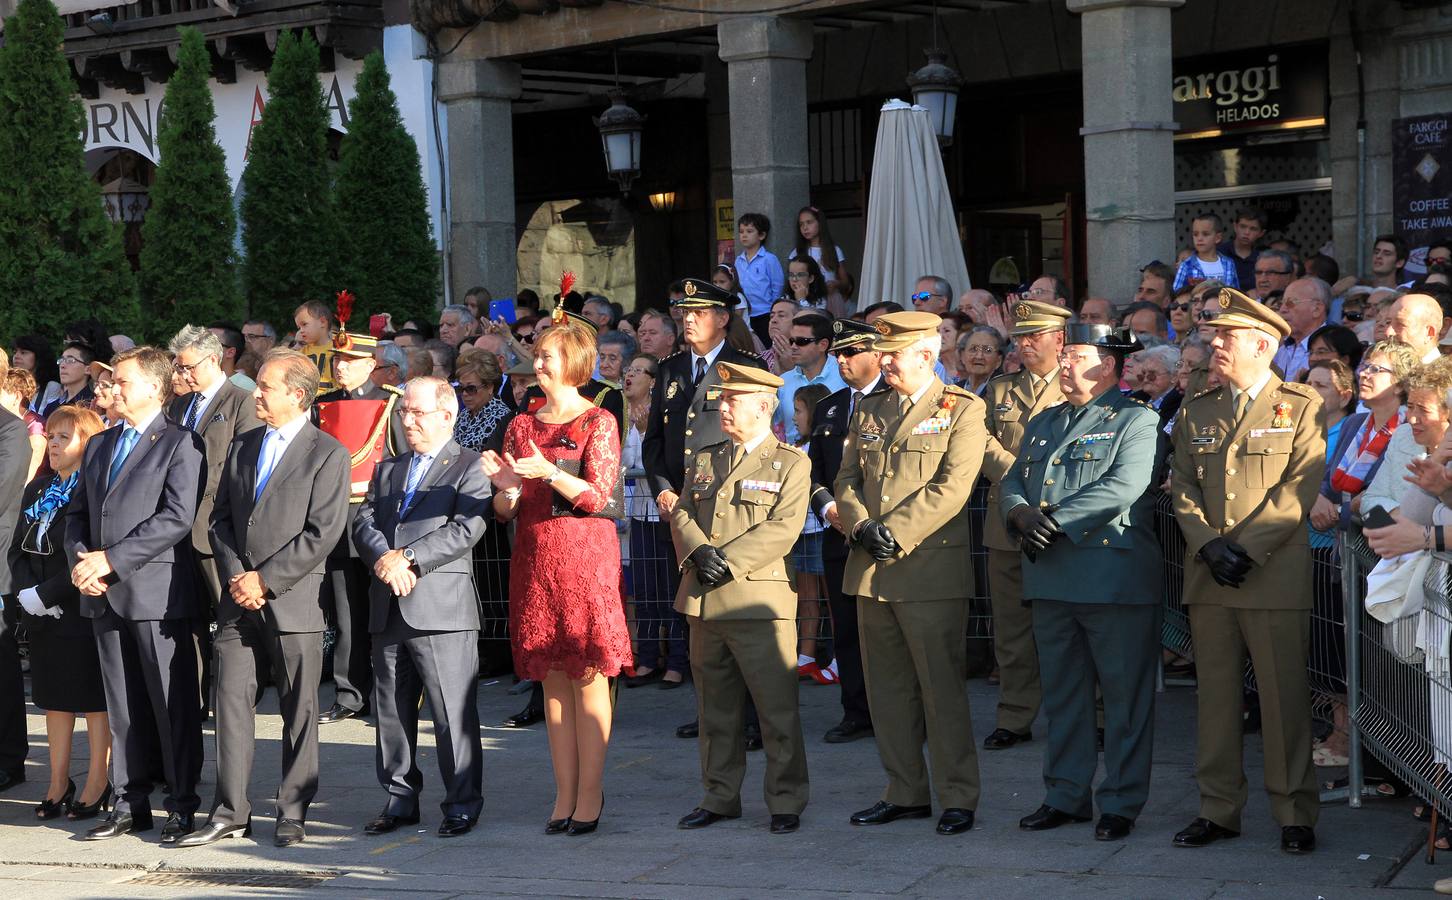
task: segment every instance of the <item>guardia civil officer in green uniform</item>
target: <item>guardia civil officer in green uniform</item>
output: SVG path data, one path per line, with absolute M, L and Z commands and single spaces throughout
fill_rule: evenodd
M 993 622 L 993 639 L 1000 680 L 996 727 L 984 740 L 984 749 L 1003 749 L 1031 739 L 1031 727 L 1041 705 L 1040 664 L 1033 631 L 1032 610 L 1023 603 L 1021 559 L 1018 545 L 1007 533 L 998 510 L 1002 483 L 1019 454 L 1025 427 L 1036 415 L 1064 402 L 1059 383 L 1059 354 L 1063 346 L 1064 327 L 1072 311 L 1048 303 L 1022 301 L 1013 306 L 1014 323 L 1010 332 L 1017 343 L 1023 367 L 1019 372 L 992 378 L 986 390 L 988 442 L 982 472 L 991 483 L 984 532 Z
M 1033 633 L 1038 646 L 1048 730 L 1044 764 L 1044 804 L 1019 823 L 1024 830 L 1045 830 L 1091 819 L 1096 802 L 1102 814 L 1094 834 L 1099 841 L 1125 838 L 1147 799 L 1152 759 L 1154 702 L 1161 614 L 1159 550 L 1153 524 L 1154 506 L 1147 492 L 1161 435 L 1156 411 L 1118 391 L 1125 355 L 1143 348 L 1130 331 L 1119 333 L 1103 324 L 1068 324 L 1057 377 L 1066 402 L 1034 417 L 1024 434 L 1018 459 L 1001 483 L 999 515 L 1023 550 L 1023 595 L 1032 605 Z M 1096 790 L 1096 681 L 1103 686 L 1105 776 Z
M 1197 778 L 1201 796 L 1199 817 L 1173 838 L 1175 846 L 1196 847 L 1238 836 L 1247 792 L 1243 763 L 1241 702 L 1245 660 L 1248 652 L 1261 696 L 1265 784 L 1274 818 L 1282 827 L 1281 849 L 1294 854 L 1313 851 L 1319 800 L 1311 754 L 1312 732 L 1307 670 L 1312 573 L 1306 521 L 1325 468 L 1320 396 L 1309 386 L 1283 381 L 1271 368 L 1272 357 L 1291 327 L 1274 311 L 1236 290 L 1224 289 L 1205 306 L 1215 312 L 1210 368 L 1224 383 L 1184 403 L 1173 431 L 1172 496 L 1176 519 L 1186 542 L 1184 588 L 1198 672 Z
M 966 625 L 972 576 L 970 515 L 966 505 L 981 468 L 986 440 L 983 400 L 965 389 L 946 385 L 933 373 L 941 344 L 936 314 L 920 312 L 894 312 L 877 318 L 874 349 L 881 352 L 881 373 L 892 391 L 865 396 L 857 406 L 835 486 L 838 516 L 851 547 L 844 574 L 843 593 L 857 597 L 861 654 L 877 746 L 889 782 L 880 802 L 851 816 L 853 825 L 874 825 L 931 815 L 932 793 L 943 808 L 936 831 L 949 835 L 971 830 L 981 788 L 966 688 Z M 931 787 L 923 756 L 924 738 L 931 758 Z
M 806 516 L 812 469 L 805 452 L 777 440 L 770 429 L 782 378 L 745 364 L 716 363 L 714 388 L 719 391 L 719 426 L 729 440 L 703 448 L 687 465 L 684 488 L 669 517 L 677 556 L 685 562 L 674 608 L 690 620 L 690 659 L 698 703 L 699 743 L 705 799 L 678 823 L 682 829 L 697 829 L 741 814 L 740 789 L 745 771 L 746 749 L 741 738 L 749 696 L 755 699 L 766 759 L 765 794 L 773 835 L 796 831 L 808 797 L 808 775 L 798 701 L 796 595 L 789 581 L 789 558 Z

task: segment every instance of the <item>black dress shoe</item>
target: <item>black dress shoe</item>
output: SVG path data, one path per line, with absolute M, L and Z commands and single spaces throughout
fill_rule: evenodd
M 417 814 L 410 816 L 392 814 L 384 812 L 366 824 L 363 833 L 370 835 L 380 835 L 389 833 L 402 826 L 418 824 L 420 820 Z
M 1020 743 L 1030 742 L 1032 738 L 1031 732 L 1019 733 L 1003 728 L 997 728 L 983 740 L 983 748 L 991 750 L 1005 749 Z
M 0 771 L 0 792 L 5 791 L 25 782 L 25 776 L 23 770 L 15 770 L 13 771 Z
M 941 835 L 954 835 L 973 829 L 975 811 L 961 808 L 945 808 L 936 827 L 936 832 Z
M 1110 841 L 1121 840 L 1128 836 L 1134 827 L 1134 822 L 1129 818 L 1113 814 L 1106 814 L 1102 814 L 1095 828 L 1095 839 L 1101 841 Z
M 678 821 L 678 828 L 686 830 L 699 829 L 725 819 L 738 818 L 734 816 L 728 816 L 697 807 Z
M 354 710 L 336 703 L 318 716 L 318 724 L 326 724 L 338 722 L 348 719 L 362 716 L 367 714 L 366 706 L 359 710 Z
M 682 739 L 696 739 L 699 734 L 699 724 L 696 719 L 686 724 L 679 726 L 675 729 L 675 736 Z
M 239 825 L 218 821 L 212 821 L 204 825 L 201 829 L 179 837 L 174 841 L 174 845 L 179 848 L 185 848 L 209 845 L 226 838 L 251 836 L 251 828 L 250 823 Z
M 763 748 L 761 731 L 759 725 L 747 724 L 744 728 L 744 735 L 745 749 L 749 752 L 759 751 Z
M 770 834 L 784 834 L 797 831 L 800 826 L 800 817 L 796 814 L 772 814 L 770 822 Z
M 451 815 L 445 817 L 440 824 L 437 834 L 441 837 L 452 837 L 461 836 L 470 832 L 474 825 L 474 820 L 468 816 L 460 815 Z
M 536 724 L 544 719 L 544 710 L 529 705 L 525 709 L 503 720 L 501 724 L 503 727 L 516 728 L 524 728 Z
M 587 821 L 582 821 L 571 818 L 569 821 L 569 825 L 565 832 L 566 836 L 581 836 L 593 833 L 598 829 L 600 818 L 598 815 L 595 820 Z
M 866 737 L 873 736 L 874 732 L 871 724 L 846 719 L 826 732 L 823 739 L 827 743 L 848 743 Z
M 305 838 L 305 830 L 303 821 L 286 818 L 279 818 L 276 823 L 274 841 L 276 847 L 287 847 L 303 842 Z
M 155 825 L 149 812 L 141 816 L 134 815 L 130 813 L 113 811 L 109 817 L 86 833 L 85 840 L 104 840 L 114 838 L 124 834 L 148 831 Z
M 171 844 L 177 842 L 180 838 L 195 832 L 194 814 L 171 813 L 161 831 L 161 844 Z
M 1197 817 L 1184 829 L 1176 834 L 1173 839 L 1173 845 L 1179 847 L 1200 847 L 1205 846 L 1218 840 L 1235 838 L 1239 836 L 1239 832 L 1224 828 L 1205 818 Z
M 1044 804 L 1032 813 L 1022 818 L 1019 824 L 1020 830 L 1037 831 L 1054 829 L 1064 825 L 1075 823 L 1083 823 L 1089 821 L 1088 817 L 1075 816 Z
M 1282 828 L 1281 847 L 1284 852 L 1295 854 L 1304 854 L 1314 851 L 1316 844 L 1314 829 L 1308 826 L 1286 826 Z
M 850 822 L 854 825 L 875 825 L 886 824 L 902 818 L 925 818 L 931 816 L 931 806 L 901 806 L 884 801 L 880 801 L 868 809 L 859 811 L 851 815 Z
M 673 690 L 682 687 L 684 683 L 684 677 L 679 680 L 666 679 L 662 677 L 658 685 L 658 689 L 663 690 Z

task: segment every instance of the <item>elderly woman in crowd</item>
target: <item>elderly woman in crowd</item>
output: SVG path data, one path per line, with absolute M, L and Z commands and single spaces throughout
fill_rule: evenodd
M 44 434 L 44 420 L 28 407 L 36 391 L 36 382 L 29 371 L 11 367 L 0 387 L 0 408 L 22 419 L 26 426 L 32 454 L 26 481 L 33 479 L 43 466 L 47 452 L 47 440 Z
M 79 614 L 79 593 L 73 583 L 63 543 L 63 520 L 79 474 L 87 441 L 104 429 L 101 421 L 93 411 L 75 405 L 57 408 L 46 421 L 46 436 L 51 474 L 42 475 L 28 484 L 21 499 L 22 511 L 9 552 L 14 587 L 30 640 L 31 701 L 45 713 L 50 765 L 50 782 L 43 802 L 35 808 L 39 819 L 54 819 L 64 814 L 71 820 L 91 819 L 107 806 L 112 792 L 108 780 L 110 733 L 98 653 L 90 621 Z M 86 782 L 79 796 L 69 774 L 75 717 L 84 714 L 89 745 L 89 766 Z
M 1195 332 L 1195 308 L 1194 297 L 1195 289 L 1198 285 L 1187 285 L 1172 298 L 1167 309 L 1169 324 L 1174 334 L 1177 343 L 1182 342 Z
M 960 386 L 982 397 L 990 380 L 1001 372 L 1005 354 L 1005 340 L 996 328 L 990 325 L 975 325 L 969 330 L 960 333 L 957 344 L 961 375 Z

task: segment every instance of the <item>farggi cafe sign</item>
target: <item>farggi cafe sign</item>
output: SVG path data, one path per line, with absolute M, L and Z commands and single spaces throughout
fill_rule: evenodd
M 1172 91 L 1178 139 L 1218 136 L 1226 132 L 1324 126 L 1327 103 L 1327 60 L 1324 46 L 1303 46 L 1250 51 L 1175 61 Z

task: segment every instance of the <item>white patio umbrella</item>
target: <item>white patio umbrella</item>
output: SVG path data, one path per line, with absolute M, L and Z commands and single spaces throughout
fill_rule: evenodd
M 874 152 L 861 276 L 856 292 L 859 309 L 883 300 L 894 300 L 911 309 L 908 299 L 918 278 L 930 274 L 946 278 L 958 294 L 971 287 L 938 144 L 926 109 L 898 100 L 889 100 L 882 108 Z M 949 299 L 950 308 L 956 304 L 955 297 Z

